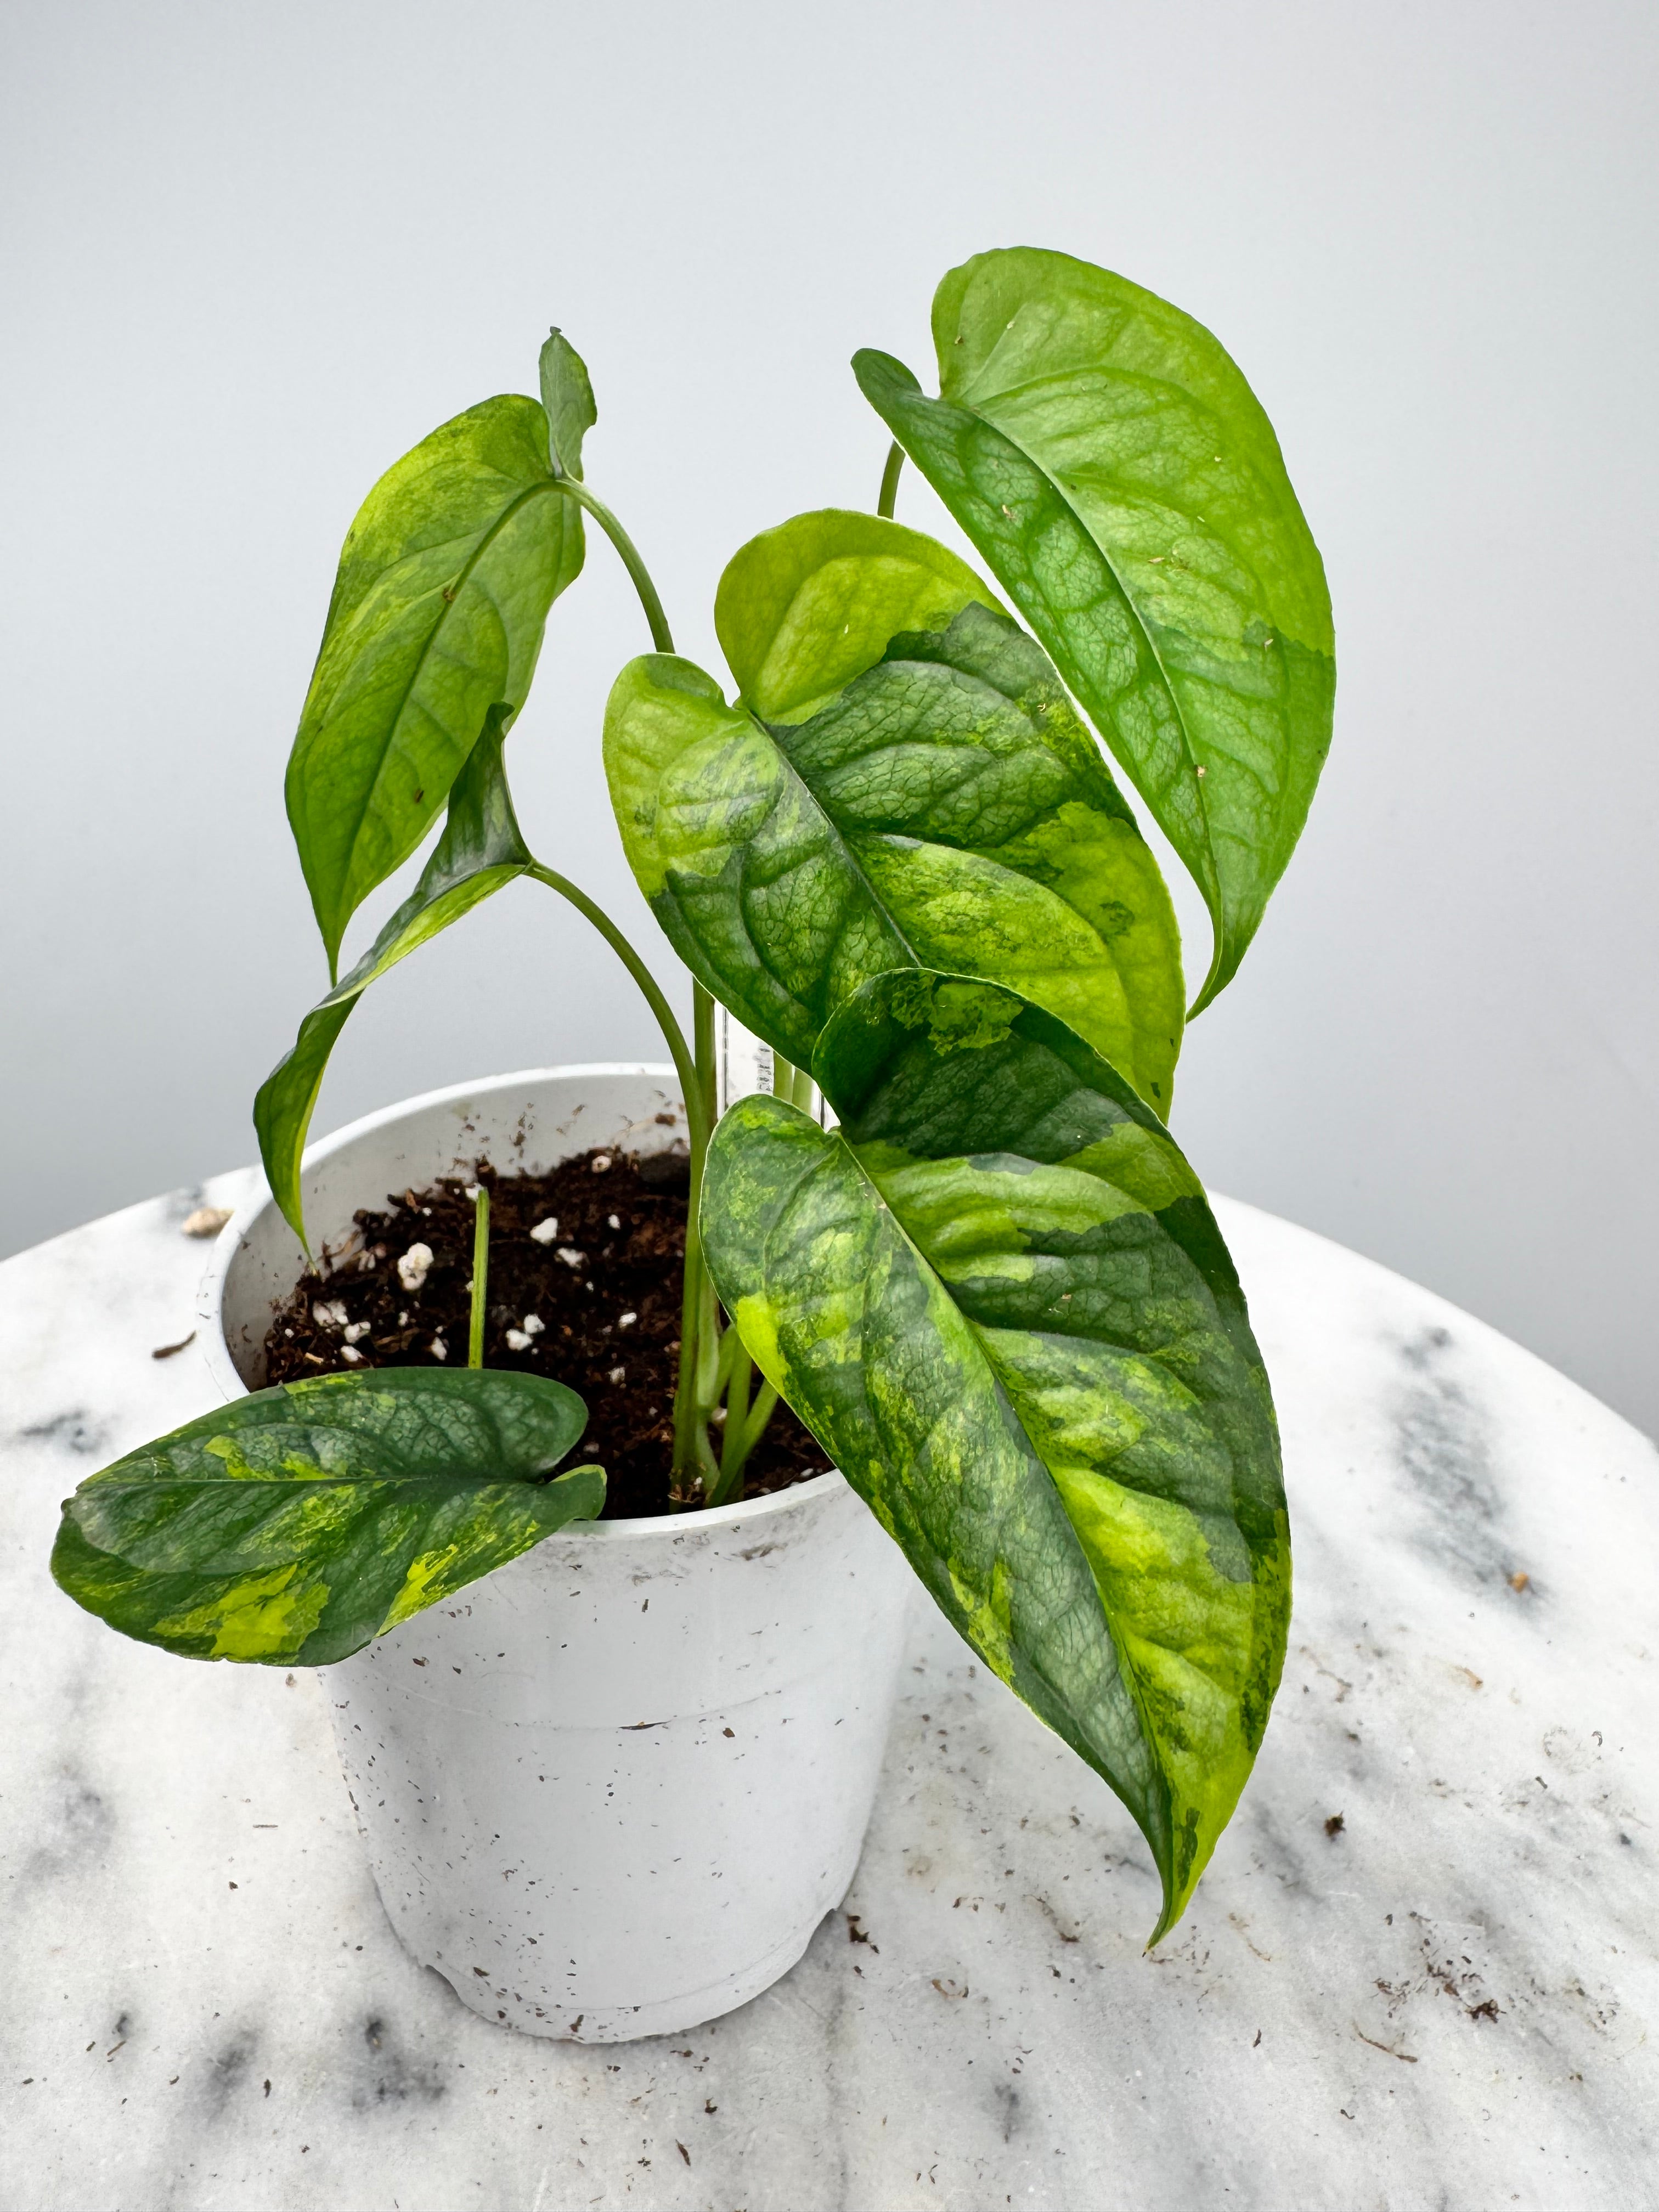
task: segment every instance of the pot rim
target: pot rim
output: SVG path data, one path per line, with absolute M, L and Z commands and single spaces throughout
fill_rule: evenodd
M 675 1069 L 668 1062 L 605 1061 L 552 1065 L 444 1085 L 371 1111 L 307 1147 L 301 1169 L 331 1157 L 358 1139 L 417 1111 L 549 1079 L 629 1077 L 665 1079 L 672 1089 L 678 1087 Z M 560 1535 L 581 1541 L 677 1540 L 689 1533 L 741 1526 L 803 1505 L 846 1486 L 843 1475 L 834 1469 L 781 1490 L 714 1509 L 569 1524 Z M 222 1324 L 223 1291 L 228 1271 L 256 1219 L 276 1202 L 263 1175 L 252 1194 L 236 1209 L 212 1246 L 198 1293 L 197 1315 L 208 1329 L 203 1356 L 216 1386 L 227 1403 L 249 1393 L 229 1354 Z

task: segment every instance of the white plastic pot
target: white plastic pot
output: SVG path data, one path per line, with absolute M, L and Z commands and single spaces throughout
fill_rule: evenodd
M 710 1511 L 589 1524 L 564 1532 L 325 1672 L 342 1762 L 383 1903 L 405 1947 L 482 2016 L 544 2035 L 602 2042 L 684 2030 L 744 2003 L 788 1970 L 851 1883 L 873 1798 L 895 1692 L 910 1574 L 902 1555 L 838 1474 L 828 1473 L 782 1492 Z M 668 1069 L 598 1065 L 528 1073 L 432 1093 L 352 1125 L 313 1150 L 304 1176 L 313 1241 L 343 1242 L 354 1212 L 489 1158 L 501 1171 L 542 1172 L 596 1145 L 648 1152 L 684 1133 Z M 266 1194 L 235 1216 L 215 1248 L 199 1309 L 209 1363 L 227 1398 L 264 1382 L 262 1340 L 303 1266 L 300 1247 Z

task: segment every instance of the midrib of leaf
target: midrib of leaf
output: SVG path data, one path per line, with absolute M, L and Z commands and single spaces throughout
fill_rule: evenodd
M 986 1340 L 983 1327 L 963 1309 L 956 1292 L 888 1202 L 878 1180 L 865 1164 L 857 1146 L 839 1132 L 835 1132 L 876 1200 L 910 1250 L 919 1268 L 934 1281 L 966 1325 L 976 1352 L 1033 1460 L 1054 1490 L 1069 1528 L 1072 1517 L 1050 1467 L 1036 1443 L 1005 1382 L 1000 1364 Z M 1151 1754 L 1160 1780 L 1167 1786 L 1161 1739 L 1153 1725 L 1139 1668 L 1128 1659 L 1117 1628 L 1095 1583 L 1102 1628 L 1110 1644 L 1139 1726 L 1143 1743 Z M 1027 1654 L 1027 1657 L 1064 1703 L 1067 1703 L 1065 1684 Z M 791 1201 L 814 1170 L 809 1168 L 798 1176 L 790 1188 Z M 1072 1527 L 1073 1540 L 1079 1547 L 1093 1582 L 1093 1569 L 1081 1540 Z M 942 1414 L 929 1426 L 930 1437 L 939 1425 Z M 1057 1333 L 1032 1331 L 1035 1334 L 1053 1335 Z M 784 1208 L 778 1208 L 778 1219 L 784 1218 Z M 1158 1868 L 1162 1881 L 1164 1869 Z
M 532 485 L 515 497 L 490 526 L 458 572 L 452 596 L 426 638 L 390 721 L 390 727 L 394 734 L 401 721 L 416 686 L 465 584 L 493 542 L 520 509 L 532 500 L 550 494 L 558 495 L 557 483 L 550 479 L 546 483 Z M 347 854 L 345 876 L 350 876 L 365 823 L 376 796 L 392 749 L 389 739 L 357 815 Z
M 1202 884 L 1205 905 L 1210 908 L 1211 931 L 1214 942 L 1211 953 L 1209 975 L 1205 977 L 1203 986 L 1186 1012 L 1188 1022 L 1204 1002 L 1204 995 L 1223 958 L 1220 872 L 1215 866 L 1215 837 L 1210 823 L 1210 804 L 1193 750 L 1193 738 L 1179 694 L 1170 679 L 1170 673 L 1133 593 L 1118 571 L 1117 564 L 1073 504 L 1071 495 L 1047 465 L 975 401 L 964 400 L 957 403 L 986 422 L 1018 453 L 1057 494 L 1077 517 L 1079 527 L 1099 555 L 1146 643 L 1181 729 L 1181 739 L 1197 791 L 1199 811 L 1204 817 L 1204 843 L 1215 878 L 1215 902 L 1212 903 L 1208 886 Z M 1079 697 L 1076 702 L 1085 726 L 1094 720 L 1087 707 Z M 1048 380 L 1033 376 L 1025 385 L 1011 387 L 1016 390 L 1028 390 Z M 1135 795 L 1158 821 L 1157 814 L 1139 791 Z M 1056 671 L 1065 682 L 1063 672 Z
M 802 786 L 844 857 L 848 867 L 919 969 L 927 965 L 878 892 L 828 804 L 792 759 L 774 732 L 752 710 L 745 710 L 775 751 L 786 771 Z M 783 988 L 783 980 L 762 956 L 761 965 L 775 983 Z M 759 955 L 761 949 L 751 934 L 750 942 Z

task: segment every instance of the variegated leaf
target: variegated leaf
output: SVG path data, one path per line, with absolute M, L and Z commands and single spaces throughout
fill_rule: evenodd
M 550 1379 L 505 1371 L 389 1368 L 263 1389 L 195 1420 L 91 1476 L 66 1503 L 52 1563 L 55 1579 L 78 1604 L 125 1634 L 182 1656 L 288 1666 L 336 1661 L 574 1521 L 597 1516 L 605 1499 L 605 1473 L 591 1465 L 544 1479 L 582 1434 L 586 1410 L 577 1395 Z
M 1162 1125 L 1114 1070 L 1063 1024 L 1010 994 L 962 979 L 912 971 L 868 983 L 826 1026 L 811 1070 L 842 1121 L 831 1133 L 774 1098 L 739 1101 L 716 1131 L 702 1193 L 702 1237 L 717 1287 L 757 1362 L 876 1511 L 949 1618 L 994 1669 L 1116 1790 L 1147 1837 L 1164 1889 L 1155 1941 L 1177 1919 L 1237 1800 L 1261 1741 L 1285 1654 L 1291 1585 L 1288 1527 L 1271 1395 L 1236 1275 L 1198 1181 Z

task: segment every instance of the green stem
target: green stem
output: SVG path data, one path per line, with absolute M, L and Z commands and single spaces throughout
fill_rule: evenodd
M 695 1503 L 699 1487 L 706 1503 L 726 1486 L 708 1440 L 708 1419 L 733 1369 L 722 1357 L 720 1307 L 701 1252 L 699 1209 L 704 1165 L 717 1111 L 714 998 L 699 982 L 693 985 L 693 1045 L 690 1048 L 656 981 L 626 939 L 597 905 L 562 877 L 538 865 L 529 872 L 570 900 L 605 937 L 645 994 L 669 1047 L 683 1088 L 689 1124 L 690 1173 L 678 1375 L 676 1391 L 671 1502 L 678 1506 Z M 611 539 L 633 581 L 647 617 L 656 651 L 672 653 L 672 636 L 654 583 L 630 537 L 611 509 L 575 477 L 562 476 L 557 486 L 592 517 Z M 744 1377 L 739 1434 L 747 1437 L 753 1425 L 742 1419 L 748 1395 Z
M 618 927 L 589 896 L 561 874 L 536 862 L 527 872 L 530 877 L 559 893 L 584 915 L 615 951 L 647 1000 L 670 1051 L 682 1087 L 690 1128 L 690 1142 L 694 1158 L 707 1147 L 709 1123 L 698 1066 L 669 1004 L 647 966 Z
M 714 1000 L 702 985 L 693 982 L 694 1044 L 693 1080 L 702 1119 L 692 1132 L 678 1376 L 675 1403 L 672 1498 L 679 1504 L 691 1504 L 699 1478 L 708 1503 L 714 1463 L 708 1436 L 708 1420 L 718 1401 L 722 1378 L 719 1305 L 702 1257 L 699 1213 L 703 1170 L 716 1109 Z
M 488 1187 L 479 1184 L 475 1200 L 475 1232 L 468 1363 L 469 1369 L 477 1370 L 483 1368 L 486 1310 L 486 1290 L 488 1275 L 490 1200 Z
M 728 1412 L 726 1436 L 724 1442 L 719 1482 L 707 1500 L 710 1505 L 724 1504 L 742 1495 L 742 1470 L 759 1442 L 779 1401 L 779 1394 L 769 1383 L 763 1383 L 745 1419 L 734 1426 L 732 1413 Z
M 779 1401 L 779 1392 L 768 1382 L 757 1392 L 746 1426 L 742 1455 L 745 1460 L 758 1443 Z
M 877 510 L 878 515 L 886 519 L 894 519 L 898 482 L 905 457 L 904 449 L 896 441 L 890 447 L 886 460 L 881 482 Z
M 817 1109 L 816 1086 L 809 1072 L 794 1065 L 781 1055 L 774 1054 L 772 1091 L 774 1096 L 815 1116 Z
M 656 651 L 670 654 L 675 650 L 670 629 L 657 590 L 639 552 L 616 515 L 577 478 L 564 475 L 557 479 L 558 489 L 571 497 L 597 520 L 618 552 L 636 589 L 648 622 Z
M 749 1396 L 753 1363 L 739 1341 L 739 1349 L 732 1362 L 726 1402 L 726 1408 L 721 1451 L 720 1473 L 722 1488 L 741 1471 L 743 1445 L 749 1411 Z M 734 1328 L 728 1332 L 729 1338 L 738 1338 L 738 1332 Z

